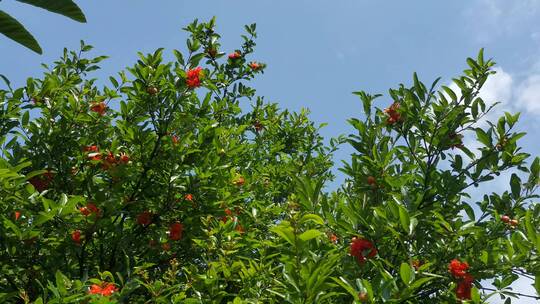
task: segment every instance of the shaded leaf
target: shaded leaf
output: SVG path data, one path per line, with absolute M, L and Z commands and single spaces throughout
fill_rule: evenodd
M 31 34 L 26 30 L 22 24 L 17 21 L 17 20 L 6 13 L 0 9 L 0 32 L 9 38 L 39 54 L 42 54 L 42 50 L 39 44 Z
M 52 1 L 48 0 L 18 0 L 16 1 L 39 7 L 49 11 L 55 13 L 65 16 L 79 22 L 84 23 L 86 22 L 86 17 L 76 3 L 70 0 L 56 0 Z

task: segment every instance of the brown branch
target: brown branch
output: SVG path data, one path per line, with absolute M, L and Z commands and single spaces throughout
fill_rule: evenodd
M 505 291 L 507 290 L 503 291 L 506 293 L 510 293 L 514 295 L 522 297 L 526 297 L 536 299 L 540 299 L 540 296 L 537 296 L 529 295 L 517 292 L 511 291 Z M 501 293 L 501 291 L 499 290 L 494 289 L 485 287 L 479 287 L 483 290 L 491 291 Z

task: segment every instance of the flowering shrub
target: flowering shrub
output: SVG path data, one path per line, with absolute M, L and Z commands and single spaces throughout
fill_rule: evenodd
M 213 20 L 207 23 L 194 22 L 185 29 L 190 33 L 185 54 L 174 49 L 175 61 L 163 62 L 162 49 L 140 57 L 135 65 L 110 78 L 111 85 L 99 90 L 90 74 L 105 57 L 85 58 L 91 47 L 82 43 L 80 52 L 67 52 L 39 79 L 29 78 L 24 88 L 0 90 L 0 135 L 2 146 L 0 204 L 0 301 L 7 303 L 357 303 L 417 303 L 471 301 L 477 304 L 494 295 L 509 299 L 515 292 L 508 286 L 522 274 L 536 276 L 536 289 L 540 289 L 538 250 L 540 246 L 540 207 L 534 202 L 540 168 L 538 157 L 528 167 L 516 141 L 525 134 L 513 131 L 519 115 L 508 114 L 483 128 L 476 124 L 489 110 L 477 93 L 492 72 L 493 62 L 482 57 L 467 60 L 470 68 L 456 80 L 460 93 L 434 83 L 429 89 L 415 77 L 412 85 L 390 90 L 389 100 L 381 109 L 373 105 L 378 96 L 356 91 L 365 110 L 362 119 L 349 119 L 356 133 L 325 143 L 305 110 L 293 114 L 257 96 L 249 81 L 264 71 L 265 65 L 252 58 L 256 25 L 248 25 L 239 50 L 222 50 Z M 488 194 L 475 203 L 466 191 L 512 168 L 523 172 L 510 177 L 510 191 Z M 331 157 L 339 144 L 347 142 L 356 150 L 341 170 L 347 177 L 342 187 L 330 193 L 325 188 L 333 178 Z M 472 152 L 460 140 L 472 132 L 483 146 Z M 484 286 L 486 279 L 493 279 L 493 291 Z

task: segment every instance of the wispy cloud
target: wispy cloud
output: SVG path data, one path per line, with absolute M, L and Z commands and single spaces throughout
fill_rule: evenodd
M 540 0 L 517 0 L 513 1 L 505 0 L 475 0 L 463 11 L 463 17 L 465 17 L 470 30 L 481 41 L 490 41 L 497 38 L 501 35 L 512 35 L 516 30 L 525 29 L 529 32 L 533 29 L 532 35 L 538 31 L 538 21 L 540 18 Z

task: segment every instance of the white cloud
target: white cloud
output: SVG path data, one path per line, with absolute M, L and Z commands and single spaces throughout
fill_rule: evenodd
M 513 79 L 511 75 L 503 70 L 500 66 L 493 69 L 497 73 L 488 78 L 488 79 L 482 88 L 479 95 L 483 100 L 491 104 L 494 102 L 500 102 L 503 104 L 508 104 L 512 96 L 512 91 Z
M 481 89 L 478 96 L 482 98 L 485 103 L 487 108 L 499 101 L 499 104 L 492 110 L 497 112 L 501 115 L 504 111 L 513 110 L 513 106 L 511 102 L 513 96 L 514 84 L 514 78 L 500 67 L 496 67 L 493 69 L 496 73 L 490 76 Z M 456 94 L 459 98 L 461 96 L 461 92 L 458 86 L 452 82 L 449 86 Z
M 497 102 L 498 103 L 487 116 L 480 122 L 481 126 L 487 120 L 495 121 L 506 112 L 521 112 L 529 114 L 540 114 L 540 73 L 533 72 L 525 73 L 526 77 L 518 77 L 507 72 L 502 67 L 495 67 L 496 74 L 490 76 L 482 88 L 478 96 L 482 98 L 487 108 Z M 456 84 L 452 82 L 449 87 L 460 97 L 460 90 Z
M 492 75 L 488 79 L 480 91 L 479 95 L 486 104 L 486 108 L 497 102 L 500 103 L 495 106 L 485 118 L 484 121 L 487 120 L 495 121 L 507 111 L 512 113 L 515 109 L 512 103 L 512 99 L 514 88 L 513 86 L 514 82 L 513 78 L 510 74 L 506 72 L 500 67 L 495 67 L 496 74 Z
M 517 96 L 516 100 L 519 107 L 521 108 L 526 112 L 534 114 L 540 114 L 540 74 L 535 74 L 528 77 L 521 83 L 517 89 Z
M 537 28 L 537 21 L 540 17 L 540 0 L 473 0 L 464 12 L 463 16 L 467 21 L 468 26 L 475 35 L 478 40 L 486 42 L 494 39 L 501 35 L 512 35 L 518 29 L 532 29 Z

